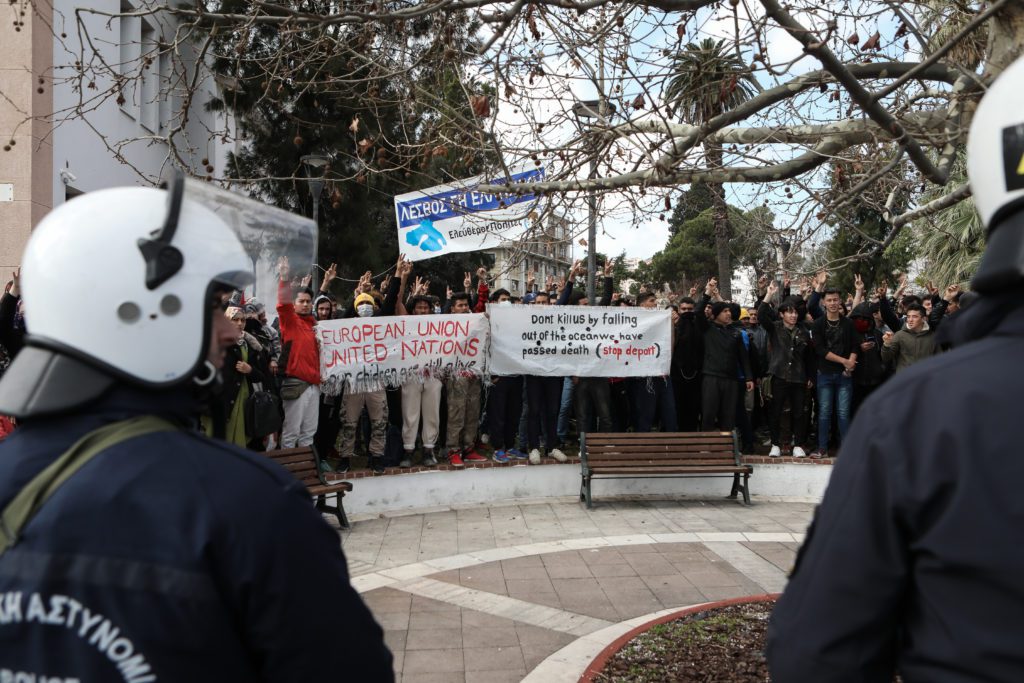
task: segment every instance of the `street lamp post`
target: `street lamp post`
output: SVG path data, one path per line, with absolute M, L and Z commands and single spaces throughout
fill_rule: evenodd
M 324 169 L 329 162 L 329 158 L 322 155 L 312 154 L 302 156 L 301 160 L 306 170 L 308 184 L 313 201 L 312 218 L 319 231 L 319 209 L 320 199 L 325 185 L 324 176 Z M 319 237 L 317 238 L 314 248 L 311 283 L 314 292 L 318 290 L 319 284 L 318 248 Z
M 586 290 L 589 306 L 597 305 L 596 292 L 596 240 L 597 218 L 597 200 L 596 191 L 591 189 L 588 194 L 588 249 Z M 582 128 L 583 122 L 603 119 L 614 112 L 614 106 L 603 100 L 576 101 L 572 109 L 573 113 Z M 595 155 L 591 157 L 589 171 L 589 180 L 597 177 L 597 160 Z

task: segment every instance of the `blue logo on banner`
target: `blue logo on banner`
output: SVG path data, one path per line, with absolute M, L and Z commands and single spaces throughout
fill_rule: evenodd
M 421 250 L 431 252 L 441 251 L 447 243 L 447 241 L 441 232 L 436 229 L 430 219 L 421 220 L 419 227 L 409 231 L 406 235 L 406 239 L 407 243 L 413 246 L 418 246 Z

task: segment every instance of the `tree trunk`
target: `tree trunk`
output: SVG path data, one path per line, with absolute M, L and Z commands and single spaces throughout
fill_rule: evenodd
M 716 253 L 718 268 L 718 287 L 723 300 L 732 300 L 731 289 L 732 267 L 730 249 L 730 229 L 728 215 L 728 209 L 722 184 L 708 184 L 713 199 L 713 213 Z M 723 153 L 720 145 L 710 144 L 705 144 L 705 153 L 709 169 L 718 169 L 722 167 Z

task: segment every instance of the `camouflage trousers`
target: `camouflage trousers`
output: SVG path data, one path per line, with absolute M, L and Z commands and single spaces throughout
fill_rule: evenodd
M 388 422 L 388 405 L 384 390 L 358 394 L 347 393 L 342 397 L 341 412 L 341 427 L 335 448 L 341 457 L 352 457 L 354 452 L 356 432 L 364 405 L 367 410 L 371 425 L 371 434 L 368 452 L 373 456 L 384 456 L 386 433 Z
M 478 434 L 478 426 L 481 408 L 481 387 L 480 380 L 474 377 L 458 377 L 447 380 L 448 421 L 447 426 L 447 445 L 448 449 L 471 448 L 475 445 Z

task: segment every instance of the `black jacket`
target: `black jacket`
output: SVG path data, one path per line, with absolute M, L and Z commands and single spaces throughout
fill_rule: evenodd
M 874 318 L 867 303 L 862 303 L 853 309 L 850 317 L 856 328 L 856 319 L 860 318 L 868 322 L 870 327 L 866 332 L 860 332 L 855 329 L 854 336 L 855 348 L 858 354 L 857 363 L 853 375 L 853 380 L 856 385 L 863 386 L 876 386 L 885 380 L 889 373 L 881 354 L 883 344 L 881 332 L 876 328 Z M 874 346 L 866 350 L 861 347 L 865 343 L 873 343 Z
M 24 344 L 25 329 L 15 329 L 14 322 L 20 298 L 5 292 L 0 298 L 0 343 L 7 351 L 9 356 L 12 360 L 20 351 Z
M 810 377 L 808 357 L 811 353 L 810 335 L 806 329 L 797 323 L 792 330 L 787 329 L 774 310 L 768 303 L 762 302 L 758 310 L 758 322 L 765 330 L 768 336 L 769 351 L 768 374 L 787 382 L 804 384 Z
M 1024 357 L 1024 309 L 1018 307 L 986 337 L 916 364 L 884 384 L 865 402 L 851 428 L 784 595 L 772 613 L 768 637 L 768 658 L 773 682 L 782 683 L 813 681 L 824 683 L 890 683 L 897 667 L 905 682 L 1024 681 L 1024 651 L 1020 646 L 1020 621 L 1024 608 L 1024 544 L 1020 543 L 1024 504 L 1019 490 L 1024 471 L 1016 425 L 1020 420 L 1024 364 L 1006 361 Z
M 676 326 L 672 360 L 673 377 L 675 381 L 687 379 L 692 379 L 701 372 L 704 353 L 704 331 L 697 325 L 697 316 L 704 316 L 703 310 L 698 309 L 693 314 L 681 315 Z
M 698 329 L 702 331 L 704 350 L 702 369 L 703 375 L 733 379 L 739 382 L 741 371 L 743 377 L 749 380 L 754 378 L 747 349 L 742 339 L 740 330 L 732 327 L 725 327 L 709 321 L 703 313 L 708 299 L 706 295 L 697 303 L 695 320 Z
M 383 641 L 383 633 L 351 584 L 338 537 L 317 512 L 304 485 L 267 457 L 206 438 L 192 430 L 142 436 L 106 450 L 71 477 L 28 524 L 20 542 L 0 557 L 0 595 L 19 606 L 21 618 L 0 620 L 0 670 L 39 672 L 57 678 L 106 683 L 133 680 L 186 681 L 190 683 L 234 681 L 393 681 L 392 658 Z M 105 423 L 140 414 L 155 414 L 185 422 L 196 406 L 182 394 L 158 394 L 119 388 L 80 414 L 26 421 L 0 445 L 0 506 L 5 506 L 20 488 L 84 434 Z M 33 603 L 46 610 L 46 622 L 28 617 Z M 119 662 L 134 674 L 126 675 Z
M 837 321 L 828 321 L 827 316 L 823 315 L 812 322 L 812 340 L 818 361 L 818 371 L 825 374 L 838 374 L 843 372 L 845 368 L 842 364 L 827 360 L 827 353 L 830 352 L 847 359 L 851 354 L 859 351 L 855 344 L 855 330 L 851 321 L 847 317 L 842 317 Z

